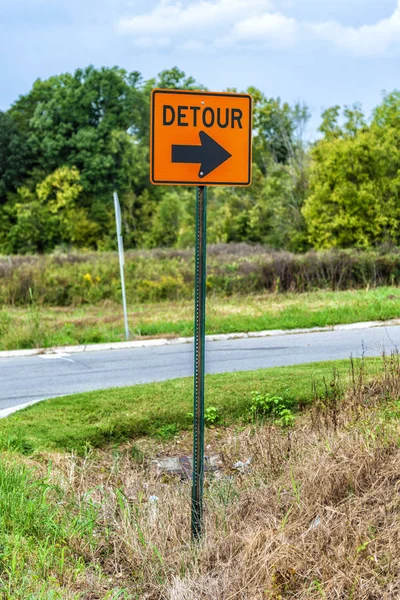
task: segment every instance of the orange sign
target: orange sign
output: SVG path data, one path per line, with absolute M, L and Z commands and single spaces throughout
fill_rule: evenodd
M 151 128 L 150 179 L 153 184 L 160 185 L 210 186 L 215 185 L 248 186 L 251 182 L 252 138 L 252 97 L 246 94 L 200 92 L 181 90 L 161 90 L 157 89 L 152 91 L 151 110 Z

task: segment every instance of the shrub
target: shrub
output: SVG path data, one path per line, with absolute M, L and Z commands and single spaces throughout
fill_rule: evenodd
M 274 396 L 270 394 L 262 394 L 257 391 L 252 391 L 252 403 L 249 410 L 251 417 L 255 419 L 270 417 L 274 418 L 282 427 L 292 427 L 295 421 L 295 417 L 293 413 L 291 404 L 281 396 Z
M 220 422 L 221 418 L 219 412 L 217 408 L 213 406 L 209 406 L 205 411 L 204 417 L 205 423 L 207 426 L 213 426 Z
M 329 290 L 340 290 L 391 285 L 400 285 L 400 251 L 393 247 L 370 251 L 350 250 L 334 250 L 296 255 L 288 252 L 269 251 L 266 247 L 243 244 L 221 244 L 209 247 L 207 289 L 209 294 L 225 295 L 272 292 L 306 292 L 320 289 Z M 121 291 L 118 257 L 117 253 L 103 253 L 99 252 L 26 256 L 0 257 L 0 303 L 4 306 L 26 306 L 31 303 L 31 291 L 37 303 L 55 306 L 76 306 L 99 303 L 107 300 L 120 301 Z M 194 252 L 187 250 L 165 250 L 157 249 L 152 251 L 131 251 L 126 253 L 126 286 L 128 302 L 134 304 L 138 302 L 151 302 L 192 298 L 194 285 Z

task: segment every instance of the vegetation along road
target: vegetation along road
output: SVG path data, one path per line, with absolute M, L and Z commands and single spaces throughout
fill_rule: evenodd
M 190 376 L 193 371 L 193 344 L 182 344 L 73 354 L 47 354 L 28 357 L 4 358 L 0 360 L 0 409 L 20 406 L 37 400 L 76 393 L 112 388 Z M 207 372 L 211 374 L 240 371 L 250 371 L 267 367 L 284 366 L 363 356 L 378 356 L 384 351 L 389 353 L 400 346 L 400 326 L 368 328 L 359 328 L 355 325 L 338 331 L 287 335 L 259 338 L 234 339 L 208 343 L 207 358 Z

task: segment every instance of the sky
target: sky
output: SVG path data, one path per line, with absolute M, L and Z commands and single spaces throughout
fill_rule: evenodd
M 315 135 L 322 110 L 336 104 L 345 105 L 360 101 L 368 114 L 380 101 L 382 92 L 400 88 L 400 0 L 0 0 L 0 110 L 5 110 L 22 94 L 28 92 L 35 80 L 93 64 L 97 67 L 118 65 L 130 71 L 139 70 L 147 80 L 164 69 L 177 66 L 213 91 L 236 88 L 240 91 L 254 85 L 268 96 L 279 97 L 291 103 L 301 101 L 308 105 L 313 115 L 309 135 Z

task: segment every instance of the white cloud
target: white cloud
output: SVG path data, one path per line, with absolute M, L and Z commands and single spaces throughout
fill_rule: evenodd
M 313 25 L 310 29 L 313 34 L 319 38 L 333 43 L 338 47 L 359 55 L 380 55 L 386 53 L 391 46 L 399 44 L 400 38 L 400 0 L 393 14 L 388 18 L 382 20 L 373 25 L 364 25 L 358 28 L 352 27 L 346 27 L 334 22 L 327 22 Z
M 211 30 L 228 28 L 247 16 L 257 15 L 269 9 L 272 5 L 271 0 L 203 0 L 184 6 L 181 1 L 167 0 L 161 0 L 151 12 L 120 20 L 118 27 L 120 31 L 137 35 L 172 35 L 181 34 L 186 38 L 191 39 L 208 33 L 203 28 L 213 29 Z
M 135 39 L 136 45 L 142 48 L 149 49 L 161 48 L 165 48 L 171 45 L 172 41 L 171 37 L 163 36 L 154 37 L 152 36 L 149 35 L 145 36 L 140 36 Z
M 300 43 L 304 40 L 314 40 L 325 42 L 346 52 L 358 55 L 382 55 L 395 46 L 400 47 L 400 2 L 392 15 L 372 25 L 365 25 L 358 27 L 345 26 L 335 21 L 316 22 L 296 20 L 284 14 L 284 10 L 288 3 L 284 0 L 202 0 L 185 4 L 178 0 L 160 0 L 150 12 L 120 20 L 117 29 L 122 33 L 134 35 L 135 43 L 142 46 L 154 46 L 178 45 L 187 50 L 198 51 L 206 45 L 256 45 L 264 44 L 276 47 L 289 46 Z
M 288 17 L 280 13 L 265 13 L 257 17 L 247 18 L 236 24 L 231 33 L 231 37 L 232 41 L 243 42 L 258 42 L 262 41 L 282 45 L 292 45 L 297 41 L 299 30 L 298 22 L 294 19 Z

